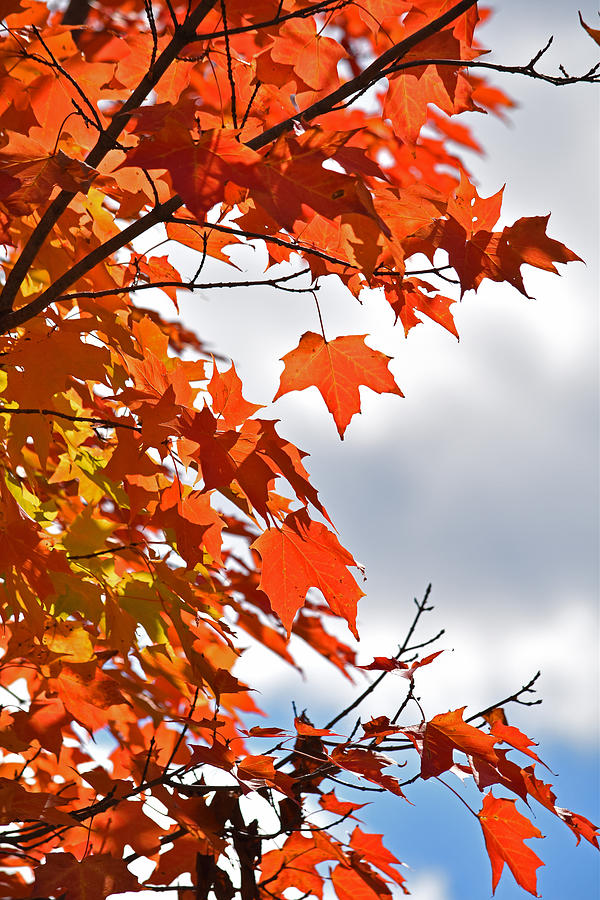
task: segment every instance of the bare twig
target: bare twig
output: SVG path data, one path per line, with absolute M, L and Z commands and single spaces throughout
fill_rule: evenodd
M 433 609 L 433 607 L 426 605 L 431 591 L 431 584 L 429 584 L 426 590 L 422 601 L 414 600 L 417 610 L 404 641 L 394 658 L 399 659 L 406 651 L 416 627 L 423 613 Z M 372 693 L 389 673 L 388 671 L 383 671 L 358 697 L 325 725 L 325 728 L 329 729 L 339 721 L 344 718 L 354 709 L 364 701 L 364 699 Z
M 517 691 L 505 698 L 492 704 L 486 708 L 474 714 L 465 720 L 467 723 L 483 717 L 492 710 L 513 702 L 521 705 L 528 706 L 539 705 L 543 702 L 542 699 L 532 700 L 521 700 L 522 694 L 532 694 L 536 692 L 534 685 L 541 675 L 541 671 L 538 671 L 530 680 Z
M 580 83 L 600 83 L 600 63 L 598 63 L 581 75 L 570 76 L 560 65 L 561 76 L 555 76 L 540 72 L 535 69 L 531 62 L 523 65 L 514 65 L 510 66 L 478 60 L 471 60 L 428 58 L 426 59 L 412 60 L 392 65 L 383 72 L 385 76 L 413 68 L 431 65 L 449 67 L 458 69 L 463 68 L 475 69 L 480 68 L 510 74 L 522 75 L 549 83 L 555 86 L 562 86 Z

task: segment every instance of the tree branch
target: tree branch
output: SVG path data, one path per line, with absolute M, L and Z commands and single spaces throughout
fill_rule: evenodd
M 522 75 L 549 83 L 555 86 L 562 86 L 580 83 L 600 83 L 600 62 L 583 74 L 576 76 L 571 76 L 565 73 L 559 76 L 554 76 L 539 72 L 534 68 L 531 62 L 524 65 L 516 65 L 510 66 L 477 60 L 444 59 L 426 58 L 427 59 L 412 60 L 394 65 L 387 69 L 381 74 L 385 76 L 413 68 L 431 65 L 457 68 L 481 68 L 503 73 Z
M 91 252 L 60 277 L 45 291 L 32 302 L 16 310 L 11 311 L 0 317 L 0 324 L 3 333 L 11 330 L 29 320 L 52 303 L 77 280 L 113 253 L 120 249 L 145 232 L 154 225 L 164 221 L 184 202 L 176 195 L 167 201 L 155 207 L 148 213 L 135 221 L 112 238 Z
M 86 298 L 87 299 L 98 299 L 105 296 L 111 296 L 152 289 L 176 288 L 190 290 L 226 289 L 243 287 L 268 286 L 296 293 L 311 292 L 319 288 L 283 288 L 280 284 L 311 272 L 309 268 L 286 275 L 278 276 L 268 279 L 245 281 L 215 282 L 198 283 L 193 280 L 187 282 L 179 281 L 167 281 L 133 284 L 127 287 L 94 291 L 85 291 L 66 294 L 56 297 L 54 302 Z
M 256 150 L 268 145 L 282 134 L 293 129 L 294 125 L 303 121 L 310 121 L 329 112 L 336 106 L 356 93 L 361 92 L 386 76 L 385 70 L 403 57 L 415 46 L 437 33 L 475 5 L 478 0 L 461 0 L 448 11 L 387 50 L 357 76 L 344 84 L 330 94 L 311 105 L 293 117 L 288 118 L 247 142 L 248 146 Z
M 199 25 L 218 0 L 201 0 L 197 8 L 189 15 L 184 24 L 176 30 L 170 42 L 118 112 L 114 114 L 108 127 L 102 131 L 95 145 L 84 160 L 86 164 L 95 168 L 113 147 L 117 138 L 129 120 L 134 110 L 140 106 L 174 61 L 184 46 L 195 39 L 195 32 Z M 62 190 L 45 211 L 8 276 L 0 297 L 0 315 L 10 311 L 22 283 L 29 269 L 53 228 L 76 194 L 72 191 Z M 181 201 L 174 208 L 181 205 Z
M 402 645 L 396 654 L 394 658 L 399 659 L 406 651 L 416 627 L 421 617 L 424 612 L 430 611 L 434 608 L 426 605 L 431 591 L 431 584 L 429 584 L 426 590 L 422 601 L 414 600 L 417 610 L 407 634 Z M 354 709 L 363 702 L 364 699 L 372 693 L 389 673 L 388 671 L 383 671 L 355 700 L 326 724 L 325 728 L 329 729 L 339 721 L 344 718 Z
M 0 404 L 0 414 L 12 414 L 31 415 L 35 414 L 49 416 L 73 422 L 78 422 L 89 423 L 100 427 L 121 428 L 136 431 L 141 431 L 141 426 L 130 424 L 116 420 L 92 417 L 79 416 L 62 413 L 55 410 L 44 408 L 30 408 L 12 407 Z
M 505 705 L 512 702 L 527 706 L 539 705 L 543 702 L 542 699 L 532 700 L 524 700 L 520 699 L 522 695 L 527 693 L 531 694 L 536 692 L 533 686 L 542 674 L 539 670 L 530 680 L 527 684 L 523 685 L 520 689 L 511 695 L 495 703 L 465 719 L 466 722 L 471 722 L 479 718 L 481 718 L 494 709 Z
M 30 319 L 52 302 L 79 277 L 99 262 L 159 221 L 165 221 L 167 217 L 184 203 L 177 194 L 123 231 L 123 236 L 128 230 L 132 236 L 121 242 L 117 236 L 85 257 L 34 301 L 14 312 L 10 312 L 18 290 L 37 254 L 57 221 L 75 196 L 73 192 L 61 191 L 45 212 L 8 276 L 0 298 L 0 317 L 4 311 L 2 326 L 4 331 L 10 330 Z M 461 0 L 455 6 L 413 34 L 387 50 L 358 76 L 301 112 L 298 116 L 288 118 L 247 142 L 247 146 L 255 150 L 264 147 L 292 128 L 299 119 L 309 121 L 329 111 L 339 103 L 384 76 L 384 70 L 400 59 L 415 46 L 452 22 L 475 4 L 478 0 Z M 133 112 L 144 100 L 185 45 L 194 39 L 194 33 L 199 23 L 215 4 L 217 0 L 203 0 L 176 32 L 172 40 L 120 110 L 113 117 L 109 126 L 101 133 L 95 146 L 85 159 L 85 163 L 95 168 L 111 148 Z M 145 222 L 143 227 L 135 228 Z

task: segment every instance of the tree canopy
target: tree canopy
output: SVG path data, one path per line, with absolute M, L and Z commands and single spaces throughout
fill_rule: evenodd
M 357 638 L 356 611 L 364 594 L 361 568 L 339 535 L 296 447 L 264 407 L 247 399 L 234 365 L 215 353 L 177 317 L 179 291 L 248 290 L 264 285 L 311 297 L 321 329 L 292 337 L 275 398 L 316 385 L 342 439 L 360 405 L 359 387 L 402 396 L 385 355 L 364 335 L 328 336 L 318 297 L 323 278 L 337 275 L 351 302 L 368 302 L 369 291 L 380 289 L 405 333 L 429 319 L 458 337 L 451 305 L 488 279 L 528 296 L 522 266 L 551 271 L 580 257 L 548 232 L 548 216 L 525 217 L 500 228 L 502 193 L 480 197 L 460 151 L 479 146 L 460 114 L 477 111 L 502 116 L 513 102 L 486 78 L 498 71 L 562 85 L 600 80 L 599 65 L 578 75 L 543 70 L 545 47 L 520 65 L 490 62 L 476 36 L 485 15 L 474 0 L 258 0 L 250 6 L 237 0 L 72 2 L 59 11 L 38 0 L 5 0 L 0 9 L 0 237 L 3 280 L 0 298 L 0 532 L 1 652 L 0 897 L 98 900 L 119 892 L 146 890 L 221 900 L 289 900 L 291 888 L 321 900 L 327 882 L 339 899 L 381 900 L 411 889 L 400 862 L 364 824 L 360 811 L 369 792 L 389 792 L 401 806 L 418 800 L 416 783 L 433 778 L 455 793 L 479 823 L 495 889 L 506 865 L 521 888 L 537 896 L 536 870 L 543 863 L 525 841 L 543 836 L 530 815 L 537 806 L 598 848 L 597 831 L 586 817 L 559 806 L 534 741 L 510 723 L 510 704 L 532 704 L 536 678 L 472 715 L 465 706 L 426 718 L 414 690 L 420 671 L 443 652 L 421 627 L 430 608 L 428 588 L 396 655 L 360 666 L 341 622 Z M 357 685 L 353 701 L 321 725 L 299 710 L 293 720 L 248 727 L 259 710 L 254 691 L 236 676 L 236 662 L 245 649 L 275 653 L 292 667 L 304 643 Z M 395 708 L 348 726 L 349 717 L 392 671 L 407 687 Z M 244 280 L 230 259 L 231 248 L 261 241 L 269 255 L 264 277 Z M 447 773 L 474 780 L 482 795 L 480 809 L 471 808 Z M 178 272 L 168 251 L 176 244 L 189 250 L 190 269 Z M 230 281 L 207 281 L 211 259 L 230 266 Z M 145 305 L 145 293 L 162 290 L 170 313 Z M 600 43 L 600 32 L 581 20 L 583 39 Z M 141 877 L 130 867 L 146 859 Z

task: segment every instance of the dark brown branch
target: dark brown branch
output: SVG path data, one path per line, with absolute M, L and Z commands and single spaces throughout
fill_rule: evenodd
M 137 548 L 145 548 L 152 545 L 167 545 L 167 541 L 140 541 L 125 544 L 106 547 L 100 550 L 84 554 L 77 554 L 73 555 L 67 554 L 67 559 L 75 561 L 90 559 L 105 555 L 132 550 L 139 552 Z
M 226 4 L 225 0 L 220 0 L 221 15 L 222 17 L 226 51 L 227 70 L 230 87 L 231 105 L 231 115 L 234 128 L 238 128 L 237 113 L 237 107 L 236 90 L 232 66 L 232 57 L 229 32 L 228 28 Z
M 0 404 L 0 413 L 30 415 L 38 414 L 62 419 L 73 422 L 79 422 L 88 423 L 99 427 L 122 428 L 137 431 L 141 431 L 141 426 L 129 424 L 118 420 L 90 417 L 70 415 L 53 410 L 44 408 L 29 408 L 11 407 Z
M 32 27 L 33 32 L 48 55 L 50 59 L 50 63 L 42 57 L 37 54 L 34 55 L 37 61 L 54 69 L 64 77 L 73 87 L 90 111 L 94 120 L 91 124 L 101 131 L 102 124 L 97 111 L 74 77 L 61 65 L 44 39 L 39 29 L 34 24 Z M 91 120 L 83 114 L 87 123 Z
M 168 223 L 183 224 L 190 226 L 210 229 L 250 240 L 259 240 L 287 248 L 294 252 L 309 254 L 341 266 L 352 269 L 359 269 L 354 264 L 326 253 L 312 246 L 299 241 L 289 240 L 272 235 L 249 231 L 206 221 L 196 222 L 187 218 L 173 216 L 169 218 Z
M 271 279 L 244 281 L 216 282 L 197 283 L 193 280 L 187 282 L 171 281 L 153 282 L 131 285 L 127 287 L 94 291 L 85 291 L 66 294 L 56 297 L 54 302 L 59 302 L 83 298 L 90 299 L 98 299 L 105 296 L 111 296 L 152 289 L 175 288 L 191 290 L 227 289 L 241 287 L 245 288 L 259 286 L 268 286 L 298 293 L 311 292 L 317 288 L 286 288 L 280 287 L 281 282 L 286 282 L 305 274 L 310 273 L 310 269 L 304 269 L 287 275 L 277 276 Z
M 420 649 L 431 644 L 435 642 L 445 634 L 445 629 L 441 629 L 436 635 L 429 639 L 418 644 L 416 644 L 406 648 L 405 652 L 411 652 L 415 650 Z
M 216 0 L 202 0 L 182 26 L 177 29 L 173 37 L 152 68 L 146 74 L 121 108 L 113 117 L 108 127 L 102 131 L 94 147 L 85 159 L 86 164 L 95 168 L 113 147 L 119 135 L 129 120 L 133 111 L 140 106 L 174 61 L 183 48 L 194 39 L 197 28 L 216 3 Z M 0 313 L 8 313 L 12 308 L 16 296 L 29 269 L 53 228 L 76 194 L 70 191 L 62 190 L 45 211 L 7 278 L 0 297 Z M 180 199 L 172 211 L 182 204 Z M 40 311 L 48 303 L 44 303 L 36 312 Z M 23 322 L 32 316 L 28 315 Z
M 530 680 L 527 684 L 523 685 L 520 689 L 511 695 L 503 699 L 492 704 L 486 708 L 474 714 L 464 721 L 471 722 L 479 718 L 483 718 L 488 713 L 497 708 L 502 707 L 509 703 L 514 702 L 520 705 L 528 706 L 539 705 L 543 702 L 542 699 L 532 700 L 522 700 L 520 696 L 527 693 L 531 694 L 536 692 L 533 686 L 542 674 L 539 670 Z
M 182 199 L 177 194 L 175 196 L 135 221 L 125 229 L 78 261 L 74 266 L 55 281 L 51 286 L 32 302 L 16 310 L 8 312 L 0 318 L 0 323 L 3 333 L 11 330 L 29 320 L 42 311 L 81 277 L 112 254 L 126 245 L 145 232 L 154 225 L 164 221 L 182 205 Z
M 26 322 L 55 300 L 59 295 L 92 267 L 145 231 L 153 224 L 164 221 L 182 205 L 182 199 L 177 195 L 159 206 L 124 230 L 121 236 L 130 235 L 123 241 L 117 236 L 85 257 L 34 301 L 16 311 L 10 311 L 19 288 L 36 256 L 52 229 L 75 195 L 74 192 L 62 191 L 45 212 L 8 276 L 0 298 L 0 312 L 4 312 L 3 332 Z M 259 149 L 267 145 L 292 128 L 299 119 L 309 121 L 329 111 L 338 104 L 383 77 L 382 73 L 419 43 L 436 33 L 474 5 L 478 0 L 462 0 L 445 13 L 385 52 L 359 75 L 316 103 L 303 110 L 298 116 L 289 118 L 272 127 L 248 142 L 249 148 Z M 112 147 L 134 110 L 142 103 L 184 46 L 192 40 L 198 25 L 215 4 L 217 0 L 203 0 L 176 32 L 172 40 L 120 110 L 114 116 L 84 161 L 95 168 Z
M 188 715 L 188 721 L 184 723 L 182 730 L 178 735 L 168 760 L 163 769 L 164 774 L 167 774 L 170 766 L 181 744 L 184 739 L 189 727 L 189 721 L 192 717 L 196 708 L 199 692 L 199 687 L 196 687 L 195 693 L 190 708 Z
M 356 94 L 363 91 L 385 76 L 385 71 L 406 55 L 412 48 L 437 33 L 475 5 L 478 0 L 461 0 L 448 11 L 387 50 L 372 63 L 358 76 L 345 83 L 328 95 L 300 112 L 295 116 L 287 119 L 268 129 L 248 142 L 248 146 L 256 150 L 268 145 L 286 132 L 291 130 L 299 122 L 312 120 L 331 111 L 336 106 Z
M 300 18 L 306 18 L 319 13 L 335 12 L 355 2 L 355 0 L 335 0 L 331 2 L 325 2 L 313 4 L 282 15 L 278 15 L 272 19 L 244 26 L 231 27 L 227 32 L 229 36 L 258 31 L 278 25 L 290 20 Z M 194 40 L 200 42 L 225 37 L 226 33 L 225 30 L 208 33 L 197 34 Z
M 429 584 L 426 590 L 422 601 L 414 600 L 417 610 L 407 634 L 402 645 L 396 654 L 394 658 L 399 659 L 406 652 L 413 634 L 423 613 L 433 609 L 433 607 L 426 605 L 431 591 L 431 584 Z M 354 709 L 362 703 L 364 699 L 372 693 L 389 673 L 388 671 L 383 671 L 358 697 L 324 726 L 325 728 L 329 729 L 339 721 L 344 718 Z
M 600 62 L 583 74 L 576 76 L 570 76 L 561 69 L 563 74 L 559 76 L 554 76 L 539 72 L 530 63 L 519 66 L 510 66 L 478 60 L 442 59 L 431 58 L 427 59 L 412 60 L 394 65 L 387 69 L 381 74 L 385 76 L 413 68 L 431 65 L 457 68 L 482 68 L 502 73 L 522 75 L 549 83 L 555 86 L 562 86 L 580 83 L 600 83 Z

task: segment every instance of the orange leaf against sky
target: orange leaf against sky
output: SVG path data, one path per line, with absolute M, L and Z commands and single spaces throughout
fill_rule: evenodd
M 556 814 L 565 823 L 575 836 L 578 845 L 582 837 L 599 850 L 599 844 L 598 840 L 599 830 L 592 822 L 582 815 L 560 807 L 555 807 Z
M 339 337 L 329 342 L 319 335 L 309 331 L 303 335 L 297 348 L 291 351 L 282 358 L 285 368 L 281 376 L 280 385 L 274 400 L 293 390 L 301 390 L 313 386 L 317 387 L 334 418 L 341 439 L 354 413 L 360 412 L 359 386 L 364 385 L 379 393 L 388 392 L 403 396 L 388 368 L 390 357 L 365 345 L 365 334 Z
M 463 721 L 462 715 L 465 707 L 439 715 L 417 728 L 405 729 L 404 733 L 411 739 L 421 754 L 421 774 L 423 778 L 435 777 L 450 769 L 453 764 L 453 754 L 456 749 L 470 756 L 479 757 L 494 765 L 497 759 L 494 749 L 496 738 L 486 734 Z
M 596 44 L 600 45 L 600 29 L 593 28 L 586 24 L 582 16 L 580 11 L 579 16 L 580 22 L 582 26 Z
M 230 368 L 226 372 L 220 373 L 215 362 L 212 376 L 208 386 L 209 391 L 213 400 L 213 412 L 222 423 L 225 428 L 237 427 L 253 414 L 263 407 L 258 404 L 250 403 L 242 397 L 242 383 L 232 363 Z
M 349 552 L 343 548 L 334 534 L 322 524 L 310 520 L 304 510 L 289 515 L 281 526 L 267 529 L 251 546 L 259 552 L 262 562 L 260 588 L 267 595 L 272 609 L 276 612 L 289 634 L 296 612 L 304 603 L 308 589 L 314 587 L 320 590 L 334 613 L 345 618 L 353 634 L 358 637 L 356 629 L 356 611 L 358 601 L 364 594 L 347 568 L 357 564 Z
M 383 844 L 382 835 L 376 834 L 368 834 L 362 831 L 360 827 L 356 826 L 351 834 L 350 846 L 359 853 L 367 861 L 378 868 L 399 885 L 405 894 L 410 893 L 404 885 L 405 879 L 403 875 L 396 871 L 396 867 L 403 865 Z
M 531 765 L 522 771 L 523 780 L 527 793 L 548 810 L 560 818 L 575 835 L 578 845 L 582 837 L 598 849 L 600 849 L 598 840 L 599 828 L 582 815 L 574 813 L 556 804 L 556 797 L 552 789 L 552 785 L 545 783 L 535 776 L 535 766 Z
M 269 888 L 274 892 L 284 892 L 288 887 L 314 894 L 319 898 L 323 897 L 323 880 L 315 866 L 332 858 L 333 854 L 322 845 L 318 846 L 312 835 L 306 836 L 298 832 L 292 832 L 286 840 L 281 850 L 277 849 L 270 850 L 263 855 L 261 863 L 261 873 L 264 880 L 269 882 Z
M 372 782 L 381 786 L 397 796 L 405 798 L 398 781 L 394 776 L 382 773 L 382 770 L 394 762 L 384 755 L 365 748 L 355 747 L 347 747 L 343 745 L 337 745 L 331 754 L 331 760 L 341 768 L 363 777 Z
M 434 290 L 431 285 L 418 279 L 407 279 L 398 283 L 394 282 L 384 285 L 385 295 L 396 315 L 402 323 L 406 337 L 413 327 L 422 321 L 415 313 L 423 313 L 458 338 L 458 333 L 449 307 L 456 302 L 454 299 L 438 294 L 431 297 L 425 292 Z
M 383 879 L 366 864 L 358 858 L 352 868 L 346 865 L 339 865 L 334 868 L 331 874 L 331 881 L 338 900 L 392 900 L 391 891 Z
M 478 814 L 492 868 L 492 888 L 494 894 L 506 862 L 518 884 L 530 893 L 537 897 L 537 868 L 544 864 L 529 847 L 524 844 L 524 840 L 532 837 L 541 838 L 543 834 L 529 820 L 518 812 L 515 807 L 516 801 L 496 798 L 490 793 L 484 797 L 482 809 Z
M 535 752 L 530 748 L 537 745 L 532 740 L 515 727 L 504 724 L 501 720 L 496 720 L 491 727 L 491 732 L 499 741 L 507 743 L 533 759 L 539 762 L 547 768 L 549 768 L 546 764 L 542 762 Z
M 367 670 L 386 671 L 399 671 L 402 676 L 406 678 L 412 679 L 415 671 L 419 668 L 429 664 L 444 651 L 440 650 L 435 652 L 420 660 L 415 660 L 410 664 L 395 658 L 383 657 L 375 657 L 372 663 L 356 667 Z

